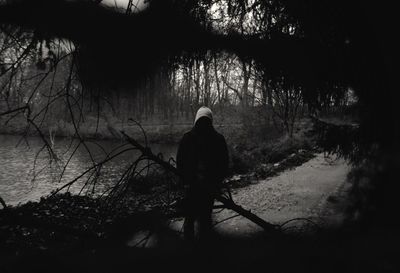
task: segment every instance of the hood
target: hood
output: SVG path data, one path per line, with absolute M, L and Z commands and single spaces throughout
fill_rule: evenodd
M 211 109 L 207 107 L 203 106 L 197 111 L 196 116 L 194 122 L 195 125 L 197 121 L 197 120 L 201 118 L 202 117 L 206 117 L 210 119 L 212 122 L 213 118 L 213 115 Z

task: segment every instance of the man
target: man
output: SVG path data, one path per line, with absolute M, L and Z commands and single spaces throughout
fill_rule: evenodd
M 194 226 L 197 220 L 199 229 L 199 239 L 202 240 L 208 238 L 210 234 L 212 226 L 211 215 L 215 196 L 220 189 L 221 183 L 226 175 L 228 167 L 228 153 L 225 138 L 214 129 L 212 111 L 207 107 L 202 106 L 197 112 L 192 130 L 185 134 L 180 142 L 177 155 L 177 167 L 183 177 L 183 182 L 186 188 L 184 235 L 185 239 L 192 241 L 195 239 Z

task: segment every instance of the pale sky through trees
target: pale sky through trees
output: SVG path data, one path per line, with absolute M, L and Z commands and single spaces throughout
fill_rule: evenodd
M 128 5 L 129 1 L 130 0 L 103 0 L 101 3 L 107 6 L 115 7 L 120 8 L 126 9 Z M 142 9 L 147 5 L 145 2 L 145 0 L 133 0 L 133 5 L 132 10 L 133 12 L 137 11 L 137 9 L 141 10 Z

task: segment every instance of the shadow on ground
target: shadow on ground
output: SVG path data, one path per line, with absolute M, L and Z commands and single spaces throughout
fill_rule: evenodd
M 7 260 L 2 261 L 1 272 L 156 272 L 165 271 L 180 272 L 212 272 L 216 271 L 221 272 L 325 272 L 398 272 L 397 252 L 395 247 L 399 245 L 400 239 L 397 229 L 386 227 L 364 229 L 352 228 L 319 231 L 313 234 L 266 234 L 261 232 L 250 237 L 230 236 L 222 234 L 215 234 L 212 240 L 203 244 L 189 245 L 182 240 L 181 235 L 170 229 L 158 230 L 156 242 L 152 247 L 132 247 L 128 244 L 116 238 L 98 243 L 82 240 L 79 245 L 73 248 L 61 250 L 27 250 L 12 256 L 3 255 Z

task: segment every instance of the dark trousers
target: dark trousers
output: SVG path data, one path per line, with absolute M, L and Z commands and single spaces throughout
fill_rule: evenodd
M 185 212 L 184 231 L 184 235 L 185 239 L 189 241 L 194 242 L 196 237 L 195 234 L 195 223 L 198 222 L 198 237 L 199 241 L 204 241 L 208 239 L 211 233 L 212 229 L 212 212 L 214 201 L 214 194 L 212 191 L 199 187 L 192 187 L 187 190 L 186 196 L 186 205 Z

